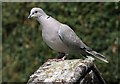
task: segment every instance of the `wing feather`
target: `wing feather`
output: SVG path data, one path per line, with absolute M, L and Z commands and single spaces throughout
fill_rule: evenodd
M 81 40 L 70 27 L 64 24 L 63 23 L 60 27 L 59 31 L 58 32 L 60 38 L 68 47 L 76 50 L 77 48 L 79 50 L 80 48 L 83 52 L 83 49 L 92 50 L 84 44 Z

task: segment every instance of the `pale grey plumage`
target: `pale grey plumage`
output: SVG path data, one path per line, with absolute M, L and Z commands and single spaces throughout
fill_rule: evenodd
M 31 17 L 35 17 L 40 23 L 42 27 L 42 35 L 43 39 L 49 47 L 56 51 L 56 52 L 67 53 L 65 54 L 74 53 L 79 53 L 85 56 L 90 56 L 97 57 L 97 58 L 102 60 L 103 61 L 108 63 L 107 59 L 102 55 L 101 54 L 96 52 L 97 51 L 94 51 L 83 43 L 71 28 L 67 25 L 61 23 L 55 19 L 49 16 L 40 8 L 32 8 L 30 13 L 29 18 Z

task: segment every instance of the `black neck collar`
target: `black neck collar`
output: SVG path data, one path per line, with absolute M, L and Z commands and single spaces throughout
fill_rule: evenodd
M 47 19 L 51 18 L 49 17 L 51 16 L 47 16 Z

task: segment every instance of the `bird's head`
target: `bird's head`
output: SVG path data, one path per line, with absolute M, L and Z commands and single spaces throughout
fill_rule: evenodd
M 44 11 L 40 8 L 32 8 L 30 12 L 30 16 L 29 14 L 28 18 L 32 18 L 33 17 L 38 18 L 42 16 L 45 16 L 46 15 Z

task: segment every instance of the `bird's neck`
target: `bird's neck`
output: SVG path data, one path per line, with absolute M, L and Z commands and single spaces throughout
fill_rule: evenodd
M 51 17 L 47 15 L 43 15 L 45 16 L 38 17 L 37 19 L 39 23 L 43 26 L 44 25 L 46 25 L 46 21 Z

